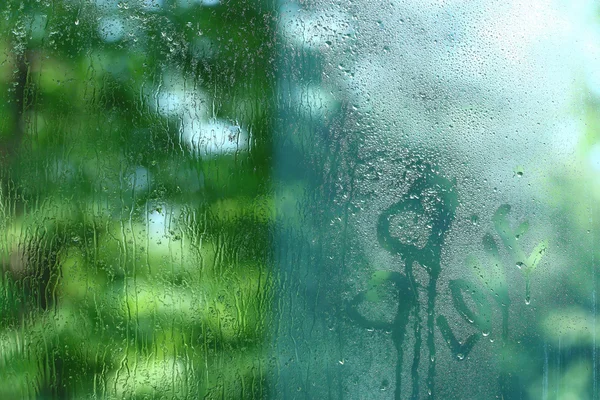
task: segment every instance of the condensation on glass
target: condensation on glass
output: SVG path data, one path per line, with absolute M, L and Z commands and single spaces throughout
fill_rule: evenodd
M 290 0 L 5 0 L 0 11 L 0 399 L 592 399 L 599 398 L 596 305 L 600 179 L 600 68 L 600 11 L 593 1 L 529 0 L 388 0 L 384 1 Z
M 397 399 L 585 399 L 598 397 L 596 310 L 599 174 L 598 109 L 598 8 L 592 1 L 346 1 L 311 1 L 280 1 L 279 29 L 284 40 L 279 83 L 281 134 L 287 140 L 277 150 L 283 185 L 294 191 L 301 206 L 294 206 L 285 191 L 280 202 L 287 212 L 277 243 L 282 295 L 277 346 L 280 379 L 276 398 Z

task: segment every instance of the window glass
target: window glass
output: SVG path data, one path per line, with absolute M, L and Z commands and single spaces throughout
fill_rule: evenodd
M 598 397 L 597 311 L 600 175 L 599 99 L 600 11 L 594 1 L 532 0 L 350 0 L 5 0 L 0 9 L 0 399 L 593 399 Z
M 0 4 L 0 156 L 0 206 L 2 283 L 0 293 L 0 399 L 132 399 L 265 398 L 267 385 L 266 341 L 271 304 L 271 226 L 273 220 L 271 186 L 271 124 L 276 78 L 273 71 L 275 22 L 268 4 L 239 1 L 175 0 L 7 1 Z
M 581 399 L 598 397 L 596 310 L 599 176 L 597 120 L 598 7 L 592 2 L 532 1 L 357 1 L 350 2 L 320 1 L 281 1 L 279 27 L 283 39 L 279 80 L 281 134 L 284 143 L 277 147 L 281 187 L 278 204 L 285 211 L 277 240 L 277 264 L 281 270 L 277 349 L 279 364 L 278 398 L 388 399 Z

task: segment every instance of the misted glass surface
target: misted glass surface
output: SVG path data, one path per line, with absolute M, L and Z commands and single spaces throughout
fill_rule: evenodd
M 5 0 L 0 11 L 0 399 L 600 399 L 597 344 L 597 273 L 600 244 L 600 9 L 592 0 L 389 0 L 385 1 L 283 0 Z

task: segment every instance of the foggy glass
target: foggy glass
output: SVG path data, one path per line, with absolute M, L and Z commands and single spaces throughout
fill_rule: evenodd
M 281 142 L 278 147 L 278 186 L 284 186 L 278 202 L 284 212 L 276 242 L 276 262 L 281 272 L 276 346 L 279 364 L 276 398 L 379 399 L 598 399 L 597 298 L 599 148 L 597 129 L 599 29 L 597 4 L 590 1 L 365 1 L 317 1 L 280 2 L 279 28 L 283 38 L 279 84 Z
M 530 0 L 389 0 L 385 1 L 289 0 L 6 0 L 0 8 L 0 399 L 598 399 L 597 304 L 599 176 L 600 11 L 594 1 Z

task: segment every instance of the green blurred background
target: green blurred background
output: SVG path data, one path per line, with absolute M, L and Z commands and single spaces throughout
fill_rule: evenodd
M 128 2 L 98 0 L 90 1 L 7 1 L 0 4 L 0 181 L 2 289 L 0 293 L 0 399 L 45 398 L 263 398 L 266 389 L 264 357 L 265 325 L 271 302 L 270 280 L 272 220 L 271 139 L 274 82 L 274 18 L 267 2 L 167 0 Z
M 331 69 L 351 78 L 350 66 L 330 65 L 318 54 L 337 44 L 327 40 L 314 46 L 319 30 L 338 29 L 353 58 L 353 34 L 317 20 L 300 39 L 283 36 L 288 10 L 275 0 L 27 0 L 7 0 L 0 4 L 0 303 L 0 399 L 175 399 L 368 398 L 368 388 L 347 389 L 360 369 L 343 358 L 356 350 L 367 359 L 370 347 L 354 338 L 368 330 L 343 312 L 348 302 L 362 290 L 376 300 L 403 301 L 373 287 L 393 281 L 369 261 L 361 236 L 367 234 L 347 223 L 365 207 L 355 181 L 384 178 L 386 150 L 368 149 L 371 159 L 360 159 L 359 152 L 370 146 L 362 133 L 399 127 L 369 125 L 375 118 L 342 93 L 326 88 Z M 527 211 L 509 213 L 505 204 L 489 202 L 495 219 L 481 222 L 475 215 L 468 223 L 490 225 L 491 231 L 474 239 L 466 254 L 458 252 L 475 299 L 494 293 L 493 303 L 506 314 L 517 288 L 535 286 L 530 318 L 501 333 L 502 349 L 489 345 L 468 363 L 490 365 L 495 374 L 479 386 L 502 386 L 496 392 L 505 398 L 588 399 L 598 395 L 596 332 L 597 246 L 600 154 L 598 99 L 583 80 L 573 84 L 587 108 L 577 111 L 585 126 L 569 169 L 544 170 L 545 179 L 532 183 L 543 195 L 534 208 L 554 218 L 541 221 Z M 450 325 L 490 329 L 491 321 L 459 321 L 478 307 L 474 300 L 463 307 Z M 454 358 L 435 376 L 438 387 L 456 385 Z M 438 152 L 409 146 L 399 157 L 435 160 Z M 415 166 L 396 159 L 390 169 L 406 168 L 400 186 L 410 184 Z M 388 378 L 373 384 L 381 398 L 393 398 Z M 522 249 L 513 244 L 531 228 L 535 233 Z M 393 305 L 362 311 L 387 317 Z M 531 173 L 521 166 L 513 166 L 516 180 Z M 511 303 L 518 314 L 528 293 Z M 373 365 L 393 365 L 393 360 L 374 357 Z M 518 266 L 523 283 L 509 281 Z M 546 272 L 544 279 L 532 271 L 540 264 Z M 535 256 L 549 250 L 551 262 Z M 521 269 L 524 256 L 530 265 Z

